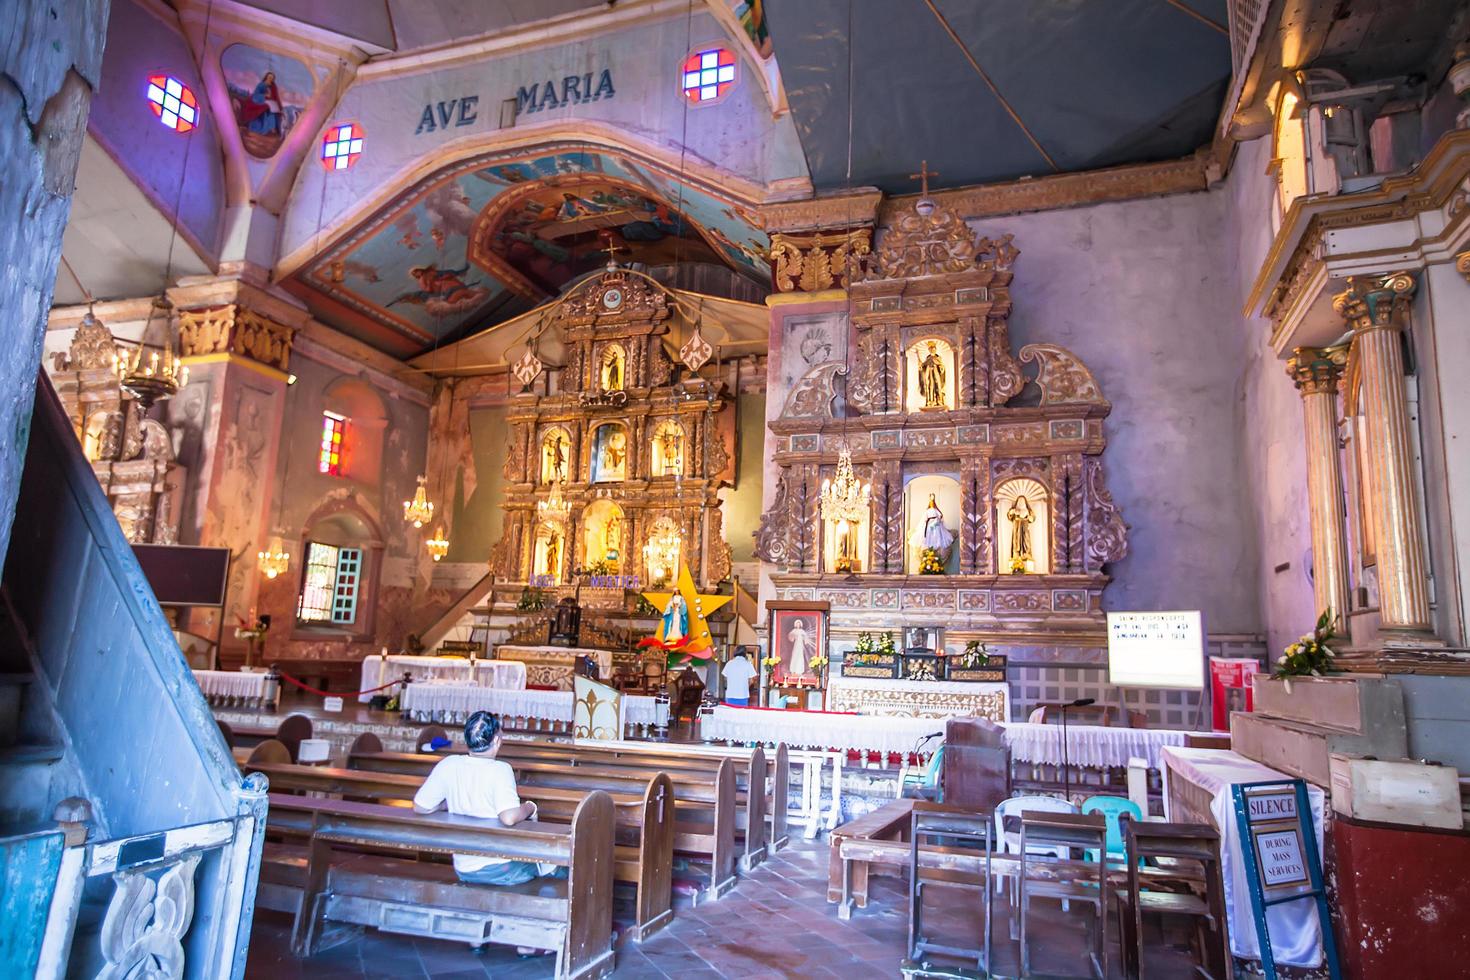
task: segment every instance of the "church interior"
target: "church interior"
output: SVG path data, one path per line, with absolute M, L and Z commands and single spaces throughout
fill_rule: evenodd
M 0 909 L 0 976 L 48 978 L 1068 976 L 1470 978 L 1470 389 L 1470 166 L 1470 5 L 1460 0 L 768 0 L 14 0 L 0 84 L 0 378 Z

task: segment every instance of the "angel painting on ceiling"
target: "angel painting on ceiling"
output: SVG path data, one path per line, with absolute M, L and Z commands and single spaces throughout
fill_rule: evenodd
M 399 303 L 422 305 L 426 311 L 435 316 L 464 312 L 479 305 L 490 295 L 490 290 L 477 283 L 467 283 L 464 278 L 471 268 L 467 265 L 457 270 L 444 270 L 433 264 L 412 267 L 408 274 L 419 286 L 418 290 L 402 293 L 386 305 L 390 308 Z

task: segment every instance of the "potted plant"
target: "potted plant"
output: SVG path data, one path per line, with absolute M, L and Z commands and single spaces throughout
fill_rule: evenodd
M 1330 608 L 1320 615 L 1312 632 L 1304 635 L 1297 641 L 1287 646 L 1272 678 L 1282 681 L 1286 693 L 1290 695 L 1292 688 L 1292 679 L 1298 677 L 1321 677 L 1332 671 L 1335 654 L 1329 645 L 1335 638 L 1335 619 Z
M 990 654 L 986 645 L 978 640 L 971 640 L 966 645 L 962 653 L 950 658 L 946 673 L 946 680 L 970 682 L 1004 682 L 1006 678 L 1005 672 L 1006 662 L 1006 655 Z
M 897 676 L 900 664 L 892 632 L 885 633 L 875 640 L 872 634 L 864 632 L 860 634 L 855 648 L 843 659 L 842 672 L 844 676 L 874 678 L 892 678 Z
M 933 547 L 926 547 L 920 551 L 919 560 L 919 573 L 923 575 L 942 575 L 945 571 L 943 557 L 938 549 Z

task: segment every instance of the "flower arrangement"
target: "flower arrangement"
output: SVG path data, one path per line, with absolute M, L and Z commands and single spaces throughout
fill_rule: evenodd
M 768 669 L 772 669 L 779 665 L 780 661 L 779 657 L 775 655 L 771 655 L 760 659 L 760 664 Z
M 546 607 L 546 595 L 543 589 L 527 586 L 523 590 L 516 604 L 516 610 L 521 611 L 538 611 Z
M 892 631 L 883 633 L 877 642 L 876 653 L 881 656 L 892 656 L 896 655 L 895 643 Z
M 808 660 L 808 668 L 811 673 L 820 675 L 821 671 L 827 666 L 829 659 L 825 654 L 819 654 Z
M 853 650 L 853 654 L 861 657 L 873 653 L 874 649 L 874 642 L 872 634 L 868 632 L 861 632 L 858 637 L 856 644 Z
M 237 626 L 234 631 L 235 638 L 252 642 L 263 640 L 270 627 L 270 621 L 268 617 L 256 617 L 252 612 L 251 621 L 237 615 Z
M 922 659 L 908 659 L 905 666 L 905 675 L 907 679 L 912 680 L 927 681 L 936 679 L 936 673 L 934 663 L 927 658 Z
M 962 653 L 956 658 L 960 667 L 967 669 L 976 669 L 988 666 L 990 658 L 987 647 L 983 642 L 976 640 L 971 640 L 966 645 Z
M 1329 645 L 1335 638 L 1334 617 L 1331 609 L 1326 609 L 1319 617 L 1313 630 L 1285 648 L 1284 654 L 1272 676 L 1283 681 L 1288 693 L 1290 693 L 1290 678 L 1300 676 L 1320 676 L 1333 669 L 1334 652 Z
M 944 564 L 938 548 L 926 547 L 920 552 L 919 561 L 919 573 L 926 575 L 940 575 L 945 573 Z
M 649 601 L 640 593 L 634 593 L 632 615 L 640 617 L 661 616 L 661 612 L 654 604 Z

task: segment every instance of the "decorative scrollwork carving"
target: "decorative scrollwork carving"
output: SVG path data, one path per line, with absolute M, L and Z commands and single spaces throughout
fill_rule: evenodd
M 793 552 L 792 532 L 794 527 L 793 498 L 787 478 L 787 472 L 783 472 L 778 479 L 776 490 L 771 505 L 762 515 L 759 529 L 755 533 L 756 542 L 754 552 L 760 559 L 779 565 L 790 565 Z
M 730 577 L 732 569 L 731 551 L 724 533 L 724 517 L 722 509 L 715 507 L 710 511 L 710 551 L 707 572 L 708 580 L 713 583 L 723 582 Z
M 117 350 L 113 337 L 107 327 L 88 312 L 83 318 L 75 332 L 68 350 L 57 366 L 57 370 L 69 370 L 78 371 L 104 369 L 112 371 Z
M 932 209 L 927 214 L 918 208 L 906 212 L 889 227 L 879 241 L 876 263 L 866 262 L 865 278 L 870 280 L 927 276 L 965 271 L 974 267 L 977 253 L 976 235 L 953 210 L 928 203 Z
M 112 875 L 116 888 L 106 912 L 100 936 L 100 945 L 105 964 L 97 976 L 99 980 L 122 980 L 136 976 L 167 980 L 183 976 L 184 956 L 182 938 L 191 923 L 194 907 L 194 873 L 200 859 L 199 852 L 192 852 L 165 870 L 155 884 L 146 869 L 119 872 Z
M 836 376 L 846 375 L 846 366 L 839 362 L 826 362 L 811 369 L 797 381 L 788 395 L 782 411 L 781 418 L 833 418 L 836 393 Z
M 850 271 L 859 267 L 856 260 L 870 253 L 871 229 L 864 228 L 842 233 L 798 235 L 777 233 L 773 235 L 770 255 L 774 265 L 774 280 L 778 291 L 819 291 L 837 286 L 843 288 L 848 287 Z
M 1038 365 L 1036 382 L 1042 393 L 1040 405 L 1067 404 L 1107 404 L 1094 377 L 1082 361 L 1065 348 L 1052 344 L 1035 343 L 1024 346 L 1019 353 L 1020 361 L 1028 363 L 1035 361 Z
M 1020 364 L 1011 352 L 1007 322 L 1004 318 L 994 317 L 988 321 L 990 380 L 989 387 L 990 405 L 997 407 L 1002 406 L 1019 392 L 1026 382 Z
M 1084 461 L 1087 500 L 1087 544 L 1086 549 L 1087 567 L 1089 571 L 1100 571 L 1105 563 L 1120 561 L 1127 553 L 1127 528 L 1115 503 L 1105 484 L 1101 459 L 1088 459 Z

